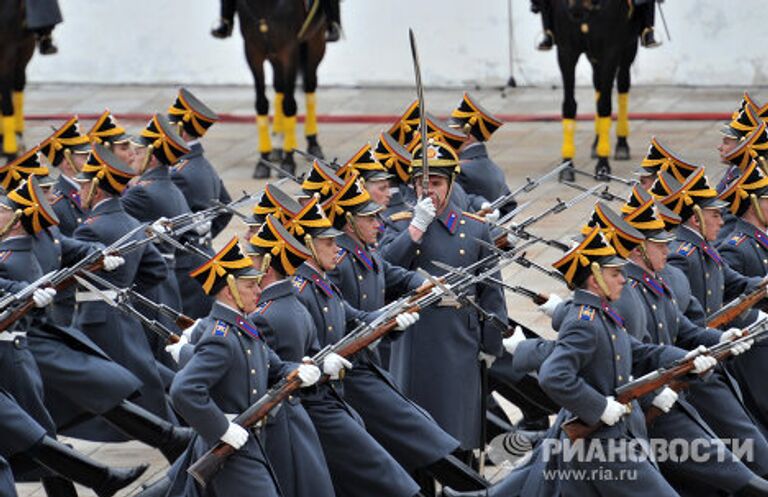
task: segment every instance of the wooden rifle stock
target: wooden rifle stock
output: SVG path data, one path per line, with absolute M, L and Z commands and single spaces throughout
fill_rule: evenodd
M 750 309 L 763 299 L 766 295 L 766 285 L 768 285 L 768 280 L 763 280 L 757 288 L 748 294 L 742 295 L 738 297 L 719 310 L 708 317 L 706 321 L 707 327 L 714 328 L 720 328 L 731 322 L 744 312 Z

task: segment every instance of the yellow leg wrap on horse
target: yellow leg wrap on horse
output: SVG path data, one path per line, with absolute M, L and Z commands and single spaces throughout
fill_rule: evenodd
M 18 145 L 16 137 L 16 133 L 15 120 L 14 116 L 2 116 L 3 141 L 2 152 L 5 154 L 16 154 L 18 151 Z
M 598 117 L 598 141 L 596 150 L 598 157 L 608 157 L 610 154 L 610 139 L 611 117 Z
M 287 115 L 284 119 L 284 136 L 285 138 L 283 146 L 283 150 L 286 152 L 291 152 L 297 147 L 296 128 L 296 116 L 287 117 Z
M 596 136 L 599 132 L 598 125 L 598 116 L 596 112 L 594 119 L 594 125 L 595 134 Z M 599 101 L 601 93 L 599 91 L 595 91 L 595 105 Z
M 257 115 L 256 120 L 258 135 L 258 151 L 261 153 L 268 153 L 272 151 L 272 147 L 269 129 L 269 117 L 265 115 Z
M 618 137 L 628 137 L 629 133 L 629 120 L 628 113 L 629 93 L 620 93 L 618 96 L 617 128 L 616 133 Z
M 576 123 L 574 119 L 562 119 L 563 135 L 563 139 L 561 151 L 562 158 L 567 159 L 572 159 L 575 154 L 575 131 Z
M 15 122 L 16 132 L 23 132 L 25 127 L 24 124 L 24 96 L 23 92 L 13 92 L 12 98 L 13 104 Z
M 305 95 L 306 105 L 305 128 L 305 136 L 312 136 L 316 135 L 318 131 L 317 120 L 316 95 L 315 93 L 308 93 Z
M 283 112 L 283 106 L 284 94 L 280 92 L 275 94 L 274 110 L 273 127 L 273 132 L 277 134 L 281 134 L 285 132 L 284 127 L 284 120 L 285 116 Z

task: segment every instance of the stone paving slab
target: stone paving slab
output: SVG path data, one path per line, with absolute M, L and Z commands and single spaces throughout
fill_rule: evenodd
M 27 91 L 27 113 L 33 115 L 56 113 L 99 113 L 107 106 L 115 113 L 151 112 L 165 109 L 175 94 L 175 87 L 64 85 L 33 85 Z M 507 123 L 494 136 L 489 145 L 490 153 L 504 170 L 510 188 L 522 184 L 527 176 L 538 177 L 559 164 L 561 125 L 555 122 Z M 628 178 L 646 151 L 651 136 L 657 135 L 669 147 L 691 162 L 707 166 L 715 182 L 723 172 L 716 149 L 720 139 L 718 132 L 721 122 L 633 121 L 630 139 L 633 160 L 621 162 L 612 161 L 613 173 Z M 264 187 L 264 182 L 250 179 L 257 155 L 255 125 L 222 123 L 213 126 L 204 141 L 208 157 L 218 169 L 233 196 Z M 739 104 L 742 88 L 698 88 L 646 87 L 634 91 L 632 112 L 731 112 Z M 319 114 L 400 114 L 414 97 L 412 89 L 350 88 L 323 88 L 319 93 Z M 560 90 L 545 88 L 506 89 L 506 97 L 498 90 L 472 90 L 485 107 L 499 113 L 556 113 L 560 106 Z M 152 480 L 167 467 L 160 453 L 135 442 L 116 444 L 97 444 L 79 441 L 70 441 L 103 462 L 123 466 L 146 462 L 152 465 L 143 481 Z M 387 126 L 379 124 L 327 124 L 320 127 L 320 138 L 327 156 L 347 160 L 365 141 L 372 140 Z M 217 111 L 253 115 L 252 89 L 248 87 L 192 87 L 195 93 Z M 544 237 L 568 241 L 585 221 L 594 202 L 585 201 L 565 212 L 547 217 L 530 230 Z M 530 301 L 515 295 L 507 295 L 509 311 L 515 318 L 547 336 L 553 336 L 548 321 Z M 567 199 L 579 194 L 552 181 L 519 198 L 533 201 L 520 218 L 537 213 L 551 205 L 558 198 Z M 532 270 L 510 267 L 504 271 L 505 279 L 541 292 L 556 292 L 565 297 L 567 290 L 562 285 Z M 576 135 L 577 167 L 590 171 L 594 165 L 588 154 L 593 138 L 592 123 L 579 123 Z M 428 105 L 438 113 L 448 113 L 461 97 L 462 90 L 427 90 Z M 45 138 L 56 121 L 29 120 L 25 141 L 35 143 Z M 527 256 L 544 265 L 550 265 L 561 253 L 549 247 L 531 247 Z M 243 226 L 235 220 L 216 241 L 220 244 L 243 231 Z M 20 496 L 44 496 L 38 484 L 20 484 Z M 591 89 L 579 89 L 578 95 L 585 112 L 591 112 Z M 612 193 L 626 195 L 628 186 L 612 183 L 608 186 Z M 579 177 L 577 181 L 587 187 L 595 183 L 590 178 Z M 124 122 L 127 127 L 137 130 L 143 122 Z M 749 90 L 758 102 L 762 102 L 759 90 Z M 81 490 L 81 496 L 95 495 L 88 490 Z M 118 495 L 131 495 L 136 486 Z M 514 408 L 509 412 L 514 419 L 519 415 Z M 299 173 L 308 166 L 299 161 Z M 92 123 L 84 122 L 82 127 L 87 130 Z

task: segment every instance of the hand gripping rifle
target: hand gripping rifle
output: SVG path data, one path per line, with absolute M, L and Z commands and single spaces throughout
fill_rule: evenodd
M 445 288 L 458 292 L 473 285 L 501 269 L 496 264 L 477 275 L 451 275 L 452 283 L 444 283 L 442 288 L 427 292 L 415 299 L 413 295 L 406 295 L 386 306 L 374 320 L 369 323 L 362 323 L 334 344 L 327 345 L 312 357 L 312 362 L 321 365 L 326 356 L 332 352 L 345 357 L 349 357 L 368 347 L 394 329 L 397 324 L 395 319 L 398 314 L 406 312 L 418 312 L 440 301 L 444 297 Z M 271 387 L 262 397 L 232 421 L 247 428 L 256 424 L 281 402 L 302 386 L 296 369 Z M 187 471 L 203 488 L 219 470 L 229 456 L 236 451 L 233 447 L 223 442 L 219 442 L 190 466 Z M 505 254 L 491 256 L 496 263 L 500 257 L 510 257 Z M 483 262 L 483 267 L 489 262 L 487 257 Z M 328 381 L 326 374 L 320 381 Z
M 688 382 L 685 377 L 693 372 L 695 356 L 679 359 L 667 367 L 658 369 L 617 388 L 615 394 L 615 400 L 623 404 L 629 404 L 634 400 L 654 392 L 660 388 L 667 386 L 678 390 L 683 388 Z M 719 343 L 708 348 L 705 354 L 713 357 L 720 362 L 731 356 L 733 345 L 751 340 L 758 342 L 768 338 L 768 317 L 749 326 L 746 330 L 745 335 L 736 340 Z M 593 425 L 589 425 L 577 418 L 571 418 L 562 424 L 563 429 L 570 439 L 574 441 L 585 438 L 604 425 L 600 421 Z M 658 414 L 654 414 L 651 419 L 655 418 Z
M 530 177 L 526 177 L 526 183 L 517 188 L 509 193 L 499 197 L 491 202 L 489 206 L 476 212 L 477 215 L 484 216 L 494 211 L 503 207 L 514 200 L 516 196 L 524 192 L 529 192 L 533 190 L 545 181 L 559 174 L 564 169 L 570 165 L 567 163 L 562 163 L 553 170 L 537 178 L 531 179 Z
M 768 278 L 764 278 L 753 291 L 747 294 L 743 294 L 731 301 L 720 309 L 706 318 L 706 326 L 712 328 L 720 328 L 734 320 L 744 312 L 750 309 L 766 297 L 766 287 L 768 284 Z
M 0 309 L 4 309 L 0 316 L 0 330 L 7 330 L 15 322 L 27 314 L 34 306 L 32 295 L 37 288 L 50 286 L 59 291 L 74 284 L 74 277 L 80 270 L 99 271 L 103 266 L 103 254 L 116 255 L 124 254 L 137 249 L 151 240 L 147 239 L 128 240 L 138 232 L 146 227 L 142 224 L 125 234 L 109 246 L 102 250 L 94 250 L 72 266 L 59 269 L 44 276 L 18 293 L 5 297 L 0 303 Z
M 173 320 L 178 327 L 183 330 L 192 326 L 195 324 L 195 320 L 179 311 L 163 303 L 156 303 L 131 288 L 120 288 L 109 281 L 87 270 L 83 270 L 79 274 L 104 288 L 115 292 L 119 296 L 116 300 L 121 301 L 132 300 L 138 303 L 144 307 L 163 314 Z
M 166 343 L 171 344 L 177 343 L 181 337 L 170 330 L 162 324 L 155 320 L 148 318 L 138 311 L 131 305 L 127 302 L 127 293 L 118 293 L 118 298 L 113 298 L 97 287 L 92 283 L 79 275 L 75 275 L 75 278 L 79 284 L 83 286 L 100 298 L 110 306 L 119 310 L 127 315 L 137 318 L 146 328 L 152 331 L 164 339 Z

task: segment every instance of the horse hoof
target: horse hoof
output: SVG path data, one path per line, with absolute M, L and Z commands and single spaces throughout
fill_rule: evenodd
M 325 157 L 323 153 L 322 149 L 317 140 L 317 135 L 309 135 L 306 137 L 307 141 L 307 150 L 308 154 L 320 159 L 324 159 Z
M 630 160 L 630 149 L 626 137 L 618 137 L 614 157 L 615 160 Z
M 559 172 L 558 177 L 559 182 L 575 182 L 575 176 L 574 167 L 572 161 L 568 160 L 563 162 L 567 162 L 571 164 Z
M 595 138 L 591 147 L 590 157 L 593 159 L 597 159 L 598 158 L 597 149 L 598 138 L 596 135 Z
M 293 152 L 284 152 L 282 160 L 280 166 L 283 171 L 288 174 L 279 174 L 280 177 L 295 176 L 296 165 L 293 156 Z
M 270 176 L 270 168 L 264 164 L 260 160 L 256 163 L 252 178 L 255 179 L 268 179 Z
M 270 152 L 268 159 L 271 162 L 278 163 L 282 162 L 284 153 L 282 149 L 275 149 Z
M 610 177 L 611 169 L 609 163 L 608 158 L 600 157 L 595 167 L 595 180 L 600 181 L 610 181 Z

